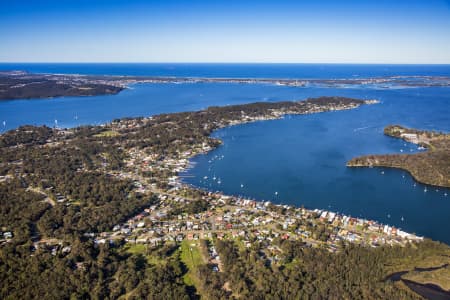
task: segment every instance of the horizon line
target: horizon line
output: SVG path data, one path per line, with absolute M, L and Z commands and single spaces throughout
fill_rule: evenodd
M 0 61 L 0 64 L 269 64 L 300 65 L 300 64 L 307 65 L 429 65 L 446 66 L 450 66 L 450 62 L 446 63 L 414 63 L 392 62 L 381 62 L 377 63 L 371 62 L 250 62 L 252 61 L 244 62 L 224 62 L 218 61 L 214 62 L 188 61 L 165 61 L 161 62 L 153 61 L 154 62 L 148 61 L 88 61 L 84 62 L 80 61 L 14 61 Z

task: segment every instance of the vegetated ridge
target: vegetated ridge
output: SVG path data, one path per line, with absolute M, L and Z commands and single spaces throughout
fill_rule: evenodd
M 392 137 L 399 138 L 418 145 L 419 149 L 428 150 L 419 153 L 407 154 L 367 155 L 351 159 L 346 165 L 350 167 L 386 167 L 403 169 L 407 171 L 419 182 L 430 185 L 450 188 L 450 134 L 443 133 L 439 132 L 419 130 L 406 128 L 398 125 L 389 125 L 384 130 L 384 134 Z

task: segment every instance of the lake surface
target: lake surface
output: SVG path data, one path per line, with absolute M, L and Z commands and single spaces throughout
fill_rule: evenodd
M 383 127 L 388 124 L 402 124 L 413 127 L 449 131 L 448 123 L 450 97 L 442 96 L 443 90 L 436 89 L 418 90 L 420 95 L 413 96 L 405 90 L 365 91 L 373 98 L 382 99 L 382 104 L 366 106 L 353 110 L 287 117 L 281 120 L 251 123 L 227 128 L 218 131 L 213 135 L 224 140 L 224 145 L 205 155 L 194 158 L 195 168 L 189 170 L 184 181 L 211 190 L 219 190 L 226 193 L 287 204 L 303 205 L 308 208 L 319 208 L 376 220 L 422 235 L 450 243 L 450 234 L 448 230 L 450 211 L 450 193 L 448 189 L 427 188 L 425 193 L 423 185 L 416 183 L 408 173 L 400 170 L 373 168 L 347 168 L 344 164 L 353 157 L 366 154 L 397 153 L 408 153 L 417 152 L 417 146 L 383 135 Z M 351 96 L 362 91 L 332 91 L 333 94 Z
M 450 88 L 411 88 L 399 89 L 286 87 L 269 85 L 199 84 L 140 84 L 113 96 L 79 97 L 5 101 L 0 101 L 0 122 L 5 121 L 7 126 L 0 125 L 0 132 L 25 124 L 54 126 L 56 119 L 60 127 L 105 123 L 115 118 L 131 116 L 146 116 L 161 113 L 197 110 L 213 105 L 225 105 L 264 101 L 294 100 L 327 95 L 347 96 L 366 99 L 380 99 L 382 104 L 361 107 L 355 110 L 287 117 L 281 120 L 254 123 L 227 128 L 213 133 L 224 141 L 224 145 L 209 153 L 195 158 L 196 166 L 188 172 L 187 182 L 211 190 L 218 190 L 231 194 L 312 208 L 321 208 L 376 220 L 450 244 L 450 190 L 428 188 L 427 192 L 404 171 L 373 169 L 350 169 L 345 167 L 345 162 L 354 156 L 373 153 L 417 152 L 417 147 L 383 135 L 383 126 L 394 123 L 416 128 L 450 131 Z M 290 65 L 151 64 L 138 65 L 132 64 L 0 64 L 0 69 L 24 69 L 34 72 L 71 73 L 90 74 L 237 77 L 303 78 L 342 78 L 401 75 L 450 75 L 450 66 Z
M 224 105 L 248 103 L 258 101 L 275 101 L 299 99 L 305 95 L 299 88 L 257 84 L 252 85 L 248 84 L 202 83 L 195 84 L 137 84 L 116 95 L 112 95 L 89 97 L 66 97 L 46 99 L 8 100 L 0 101 L 0 122 L 6 122 L 6 126 L 0 123 L 0 132 L 25 124 L 54 126 L 56 119 L 58 127 L 72 127 L 80 125 L 107 123 L 115 118 L 145 116 L 163 113 L 200 110 L 212 105 Z

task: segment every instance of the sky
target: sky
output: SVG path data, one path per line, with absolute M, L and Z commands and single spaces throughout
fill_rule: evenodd
M 275 1 L 261 0 L 238 1 L 192 0 L 181 1 L 177 0 L 154 1 L 130 0 L 51 0 L 29 1 L 0 0 L 0 62 L 244 62 L 285 63 L 397 63 L 420 64 L 450 64 L 450 1 L 418 0 L 339 1 L 279 0 Z

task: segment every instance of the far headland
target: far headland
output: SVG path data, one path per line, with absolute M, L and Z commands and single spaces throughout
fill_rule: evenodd
M 430 185 L 450 188 L 450 134 L 431 131 L 424 131 L 407 128 L 397 125 L 389 125 L 384 130 L 384 134 L 392 137 L 399 138 L 418 145 L 419 149 L 423 150 L 427 149 L 428 151 L 410 154 L 367 155 L 351 159 L 347 164 L 348 167 L 386 167 L 403 169 L 407 171 L 419 182 Z
M 409 88 L 414 87 L 450 87 L 450 77 L 442 76 L 391 76 L 359 78 L 325 79 L 299 78 L 228 78 L 206 77 L 179 77 L 157 76 L 127 76 L 64 74 L 51 74 L 29 73 L 23 70 L 15 71 L 0 71 L 0 100 L 43 98 L 70 96 L 92 96 L 112 94 L 116 94 L 133 84 L 142 83 L 171 84 L 212 83 L 245 84 L 267 84 L 294 87 L 339 87 L 362 86 L 387 89 L 393 87 Z

